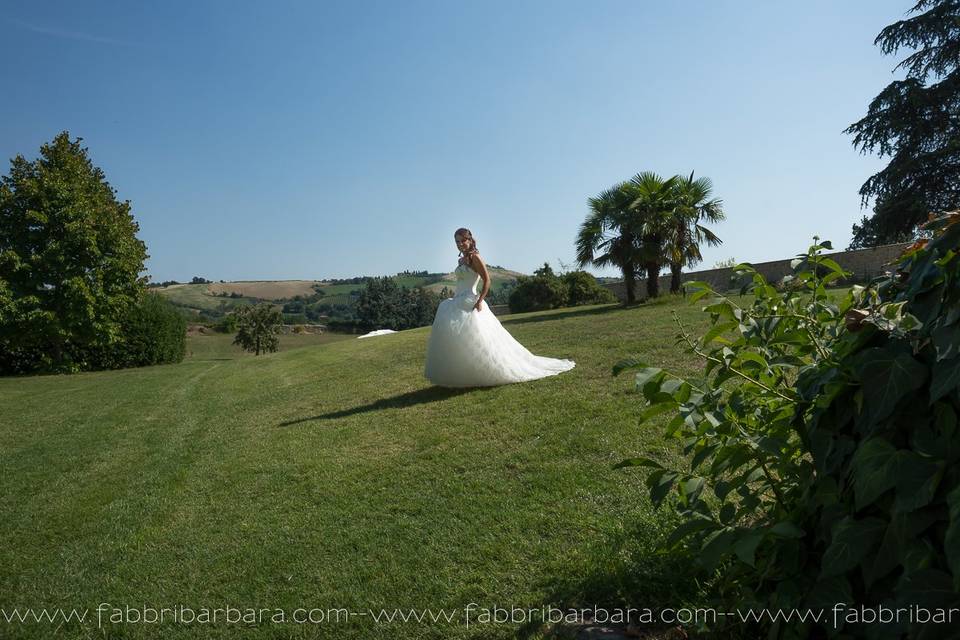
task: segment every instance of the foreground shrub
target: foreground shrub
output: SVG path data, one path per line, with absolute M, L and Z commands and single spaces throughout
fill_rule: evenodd
M 704 380 L 685 380 L 633 360 L 619 362 L 613 372 L 639 368 L 636 383 L 647 404 L 641 419 L 665 412 L 673 414 L 667 431 L 691 458 L 688 468 L 668 468 L 652 458 L 625 459 L 617 467 L 640 466 L 652 469 L 647 481 L 652 501 L 674 503 L 684 519 L 669 544 L 695 550 L 705 568 L 717 570 L 716 594 L 726 609 L 811 610 L 822 613 L 821 621 L 760 621 L 745 629 L 736 617 L 714 628 L 780 637 L 948 638 L 955 624 L 922 624 L 906 613 L 885 624 L 862 624 L 861 608 L 914 611 L 921 607 L 934 613 L 960 604 L 960 371 L 960 213 L 927 224 L 934 237 L 908 250 L 893 272 L 835 302 L 824 287 L 845 275 L 838 264 L 819 254 L 829 243 L 817 244 L 795 261 L 794 287 L 779 293 L 748 265 L 737 265 L 736 272 L 750 279 L 742 291 L 754 297 L 743 306 L 697 282 L 693 299 L 714 296 L 704 310 L 711 315 L 712 328 L 696 340 L 681 327 L 678 342 L 706 361 Z

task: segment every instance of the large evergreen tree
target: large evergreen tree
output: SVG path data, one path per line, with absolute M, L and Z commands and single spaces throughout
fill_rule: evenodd
M 884 28 L 875 40 L 884 54 L 892 54 L 905 47 L 916 50 L 895 67 L 906 71 L 906 78 L 891 83 L 871 102 L 866 116 L 844 131 L 855 135 L 854 143 L 863 153 L 872 152 L 892 158 L 886 168 L 867 179 L 860 190 L 864 206 L 874 197 L 873 215 L 854 225 L 851 249 L 907 240 L 931 212 L 942 212 L 960 207 L 960 55 L 960 0 L 919 0 L 908 13 L 915 15 Z
M 135 236 L 140 228 L 131 215 L 129 201 L 120 202 L 101 170 L 93 165 L 79 139 L 71 141 L 68 132 L 61 132 L 51 143 L 42 145 L 39 158 L 30 162 L 20 155 L 11 160 L 10 174 L 0 178 L 0 374 L 39 372 L 67 372 L 110 366 L 116 347 L 123 342 L 123 318 L 139 303 L 146 289 L 147 276 L 141 277 L 147 255 L 145 244 Z

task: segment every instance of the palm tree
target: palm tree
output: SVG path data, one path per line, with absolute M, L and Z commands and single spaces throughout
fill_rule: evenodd
M 638 241 L 638 258 L 646 273 L 648 298 L 656 298 L 659 294 L 659 274 L 663 266 L 670 261 L 667 243 L 672 233 L 674 212 L 677 207 L 677 186 L 681 178 L 674 176 L 665 180 L 654 172 L 641 172 L 631 179 L 631 193 L 635 196 L 628 209 L 634 214 L 631 218 Z
M 693 171 L 688 178 L 676 177 L 675 207 L 672 214 L 672 223 L 666 242 L 671 273 L 670 293 L 680 292 L 681 268 L 695 265 L 702 260 L 700 245 L 705 243 L 711 246 L 718 246 L 723 241 L 711 231 L 702 225 L 701 221 L 716 223 L 725 219 L 721 199 L 709 199 L 712 191 L 712 183 L 709 178 L 703 177 L 695 180 Z
M 634 215 L 629 206 L 636 198 L 635 188 L 628 182 L 622 182 L 589 199 L 590 214 L 580 227 L 576 243 L 578 264 L 581 269 L 589 263 L 599 267 L 614 265 L 622 271 L 628 305 L 635 302 L 635 286 L 637 274 L 637 238 L 634 232 Z

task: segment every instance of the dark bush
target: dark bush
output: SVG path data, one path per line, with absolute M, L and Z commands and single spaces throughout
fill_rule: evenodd
M 186 322 L 181 313 L 160 294 L 147 292 L 140 303 L 129 311 L 123 326 L 123 342 L 114 350 L 115 367 L 131 367 L 182 362 L 186 349 Z
M 412 290 L 398 285 L 391 277 L 369 279 L 356 304 L 357 327 L 364 330 L 385 329 L 402 330 L 431 324 L 440 300 L 439 296 L 431 291 L 417 288 Z
M 510 311 L 514 313 L 545 310 L 564 306 L 568 299 L 568 291 L 566 286 L 553 272 L 546 262 L 543 267 L 535 271 L 533 277 L 519 276 L 517 285 L 510 294 L 509 299 Z
M 584 271 L 572 271 L 563 275 L 561 279 L 567 289 L 567 305 L 572 306 L 618 302 L 613 292 L 599 284 L 594 276 Z
M 233 333 L 237 331 L 238 324 L 237 317 L 234 313 L 229 313 L 220 318 L 214 325 L 214 330 L 223 333 Z

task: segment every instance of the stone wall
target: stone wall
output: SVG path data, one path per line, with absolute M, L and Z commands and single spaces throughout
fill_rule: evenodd
M 882 273 L 885 265 L 895 260 L 910 243 L 900 243 L 865 249 L 837 252 L 826 254 L 846 270 L 855 274 L 846 282 L 864 282 Z M 691 272 L 682 274 L 682 281 L 705 281 L 717 290 L 729 290 L 732 267 Z M 789 259 L 751 264 L 769 281 L 774 282 L 792 273 Z M 623 281 L 603 284 L 622 301 L 626 298 Z M 659 284 L 661 292 L 669 292 L 671 277 L 668 273 L 660 276 Z M 637 281 L 636 295 L 639 300 L 645 297 L 646 285 L 644 278 Z

